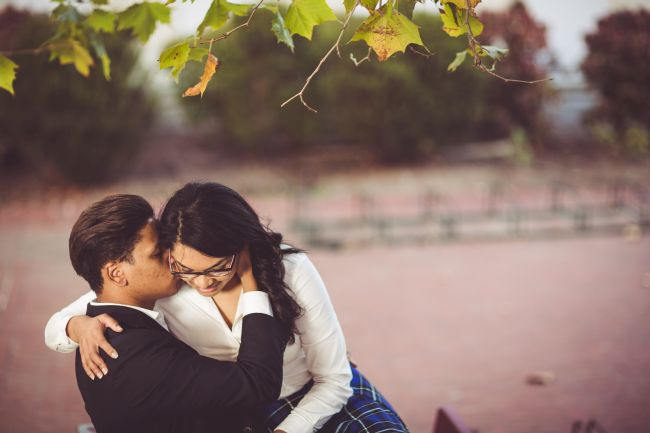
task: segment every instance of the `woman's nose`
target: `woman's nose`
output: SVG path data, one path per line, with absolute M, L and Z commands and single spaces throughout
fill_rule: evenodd
M 193 281 L 194 285 L 199 288 L 204 289 L 208 287 L 212 284 L 212 279 L 207 277 L 204 275 L 198 275 Z

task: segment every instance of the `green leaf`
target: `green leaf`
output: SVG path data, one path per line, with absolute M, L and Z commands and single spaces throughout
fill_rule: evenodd
M 14 94 L 13 83 L 15 79 L 16 75 L 15 71 L 18 67 L 18 65 L 8 58 L 0 54 L 0 87 L 6 90 L 13 95 Z
M 117 16 L 113 13 L 97 9 L 96 9 L 85 19 L 85 23 L 89 25 L 91 28 L 97 32 L 113 33 L 115 29 L 115 23 Z
M 360 0 L 360 4 L 364 7 L 369 11 L 374 11 L 377 5 L 378 1 L 379 0 Z
M 178 76 L 185 66 L 188 60 L 190 51 L 189 42 L 184 42 L 172 46 L 163 51 L 159 60 L 161 70 L 170 67 L 172 68 L 172 74 L 175 80 L 178 81 Z
M 501 48 L 496 46 L 486 45 L 481 46 L 482 49 L 481 54 L 487 56 L 491 58 L 495 61 L 499 61 L 503 59 L 509 53 L 509 49 L 505 48 Z
M 108 4 L 108 0 L 91 0 L 93 4 L 98 5 L 106 5 Z
M 405 16 L 410 19 L 412 18 L 414 8 L 417 0 L 397 0 L 398 2 L 398 11 Z
M 337 19 L 331 8 L 328 5 L 325 0 L 293 0 L 293 1 L 286 15 L 286 26 L 292 35 L 297 33 L 311 41 L 313 31 L 313 27 L 327 21 L 331 21 Z
M 444 4 L 453 4 L 457 6 L 458 8 L 463 9 L 467 9 L 467 0 L 442 0 L 443 5 Z M 482 0 L 470 0 L 470 4 L 472 8 L 477 6 L 481 1 Z
M 81 20 L 81 16 L 77 10 L 77 9 L 72 6 L 61 4 L 55 8 L 52 13 L 52 17 L 57 21 L 77 23 Z
M 252 5 L 244 4 L 238 4 L 230 3 L 226 2 L 228 8 L 234 15 L 239 16 L 243 16 L 247 15 L 247 14 L 252 7 Z
M 386 9 L 386 5 L 383 5 L 377 12 L 373 12 L 369 18 L 360 25 L 350 41 L 364 40 L 376 53 L 380 61 L 384 61 L 397 51 L 404 52 L 408 45 L 412 43 L 423 46 L 418 27 L 405 16 L 394 10 L 390 14 Z
M 94 62 L 87 49 L 77 40 L 70 38 L 66 39 L 62 39 L 51 43 L 49 47 L 51 53 L 50 60 L 58 58 L 61 65 L 73 64 L 78 72 L 82 75 L 86 77 L 89 75 L 89 69 L 94 63 Z
M 168 7 L 160 3 L 142 2 L 144 3 L 135 4 L 124 11 L 118 14 L 118 30 L 132 29 L 132 34 L 137 36 L 143 42 L 147 41 L 155 29 L 157 22 L 168 23 L 170 19 L 170 11 Z
M 260 7 L 263 9 L 269 10 L 273 14 L 275 15 L 279 10 L 279 8 L 277 4 L 262 4 Z
M 457 68 L 463 64 L 467 56 L 469 50 L 467 49 L 456 53 L 456 55 L 453 61 L 448 65 L 447 70 L 450 72 L 454 72 Z
M 107 81 L 110 81 L 111 78 L 110 73 L 110 66 L 111 62 L 105 47 L 103 40 L 100 35 L 94 32 L 89 32 L 89 41 L 94 50 L 95 54 L 100 60 L 102 64 L 102 69 L 104 76 Z
M 210 27 L 216 30 L 222 26 L 228 21 L 229 15 L 231 12 L 236 15 L 241 16 L 246 15 L 251 7 L 251 5 L 246 5 L 229 3 L 225 0 L 213 0 L 213 1 L 204 18 L 197 30 L 198 34 L 201 35 L 206 27 Z
M 194 60 L 192 61 L 202 62 L 204 58 L 209 52 L 209 50 L 205 48 L 199 47 L 193 47 L 195 48 L 191 48 L 188 56 L 188 60 Z
M 459 9 L 453 4 L 445 3 L 443 12 L 441 13 L 441 17 L 443 24 L 443 30 L 452 37 L 457 37 L 466 33 L 467 33 L 466 15 L 468 11 Z M 480 35 L 483 29 L 483 25 L 475 16 L 470 16 L 470 27 L 473 35 L 476 36 Z
M 358 0 L 344 0 L 344 5 L 346 13 L 348 13 L 354 8 L 357 1 Z
M 286 26 L 283 18 L 280 12 L 278 11 L 273 19 L 272 24 L 271 30 L 276 36 L 279 43 L 283 43 L 288 46 L 292 53 L 294 52 L 294 43 L 291 34 Z

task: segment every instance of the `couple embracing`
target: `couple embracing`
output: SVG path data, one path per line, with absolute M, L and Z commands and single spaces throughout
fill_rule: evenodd
M 189 183 L 173 194 L 156 220 L 150 203 L 136 195 L 111 195 L 85 209 L 73 227 L 69 242 L 70 258 L 75 271 L 86 280 L 92 290 L 51 317 L 44 331 L 47 346 L 62 353 L 76 351 L 76 377 L 86 408 L 98 433 L 156 432 L 195 433 L 275 432 L 304 433 L 407 432 L 405 425 L 388 402 L 348 360 L 344 336 L 325 287 L 315 267 L 303 251 L 282 243 L 282 236 L 265 227 L 252 207 L 234 190 L 216 183 Z

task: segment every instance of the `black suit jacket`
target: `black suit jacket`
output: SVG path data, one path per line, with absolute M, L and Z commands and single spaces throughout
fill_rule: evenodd
M 76 356 L 76 377 L 86 408 L 98 433 L 208 433 L 229 433 L 245 431 L 251 420 L 245 418 L 258 406 L 277 399 L 281 389 L 283 353 L 287 336 L 277 320 L 268 315 L 258 313 L 245 315 L 242 326 L 242 341 L 237 362 L 224 362 L 201 356 L 193 349 L 173 336 L 146 314 L 131 308 L 119 306 L 95 306 L 88 304 L 87 311 L 89 317 L 107 313 L 117 320 L 123 328 L 121 334 L 107 330 L 107 339 L 120 355 L 115 360 L 100 351 L 110 371 L 101 379 L 91 380 L 84 371 L 78 349 Z

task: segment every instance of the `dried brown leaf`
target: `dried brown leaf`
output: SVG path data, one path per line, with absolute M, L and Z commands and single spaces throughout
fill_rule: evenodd
M 210 80 L 215 73 L 218 66 L 219 62 L 217 57 L 210 53 L 206 61 L 203 72 L 198 83 L 195 85 L 189 88 L 183 93 L 183 97 L 200 95 L 202 97 Z

